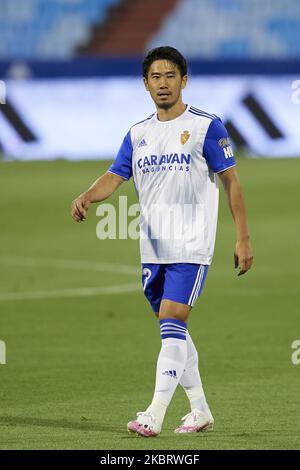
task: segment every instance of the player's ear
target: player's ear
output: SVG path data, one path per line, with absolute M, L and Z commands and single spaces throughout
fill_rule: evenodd
M 143 78 L 144 84 L 147 91 L 149 91 L 148 83 L 146 78 L 144 76 Z
M 188 78 L 187 74 L 186 76 L 185 74 L 182 78 L 181 89 L 184 89 L 186 85 Z

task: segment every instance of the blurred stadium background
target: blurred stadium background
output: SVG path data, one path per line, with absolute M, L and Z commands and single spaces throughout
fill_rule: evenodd
M 300 2 L 294 0 L 0 0 L 0 202 L 2 218 L 0 225 L 0 339 L 6 343 L 6 364 L 0 364 L 0 449 L 168 449 L 299 449 L 300 436 L 299 367 L 291 362 L 293 340 L 300 339 L 299 316 L 299 251 L 300 63 Z M 188 408 L 182 391 L 177 391 L 167 416 L 164 433 L 155 441 L 133 440 L 126 436 L 126 423 L 151 400 L 156 359 L 160 342 L 157 326 L 140 287 L 138 242 L 131 240 L 97 240 L 96 231 L 97 218 L 93 207 L 85 225 L 75 225 L 69 217 L 70 201 L 108 167 L 130 125 L 153 112 L 153 104 L 144 91 L 141 76 L 141 62 L 146 51 L 161 44 L 175 46 L 188 58 L 190 79 L 183 100 L 221 116 L 231 136 L 248 209 L 255 260 L 253 269 L 247 276 L 237 279 L 233 269 L 234 227 L 221 190 L 221 205 L 215 257 L 203 295 L 194 308 L 190 324 L 192 334 L 199 348 L 200 364 L 209 402 L 216 417 L 215 431 L 201 436 L 175 437 L 172 431 Z M 118 195 L 127 194 L 131 203 L 137 201 L 132 183 L 124 184 L 111 200 L 118 208 Z

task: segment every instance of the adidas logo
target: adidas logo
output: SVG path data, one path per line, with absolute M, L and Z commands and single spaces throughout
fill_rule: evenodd
M 164 372 L 163 371 L 162 375 L 167 375 L 176 379 L 177 379 L 177 377 L 176 370 L 168 370 Z
M 141 139 L 143 140 L 139 143 L 138 148 L 142 147 L 147 145 L 146 141 L 144 140 L 146 139 Z

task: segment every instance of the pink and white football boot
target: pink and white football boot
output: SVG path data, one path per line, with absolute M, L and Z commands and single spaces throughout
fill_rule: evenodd
M 175 433 L 194 433 L 208 430 L 213 429 L 214 421 L 212 415 L 208 416 L 209 415 L 200 410 L 195 408 L 192 411 L 182 418 L 183 424 L 174 430 Z
M 145 437 L 156 437 L 161 431 L 161 425 L 155 418 L 151 412 L 137 412 L 137 420 L 131 421 L 127 424 L 127 429 L 129 434 L 134 434 Z

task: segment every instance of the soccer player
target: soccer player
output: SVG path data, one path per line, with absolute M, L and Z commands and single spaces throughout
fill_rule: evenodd
M 179 382 L 183 387 L 190 402 L 191 411 L 183 418 L 180 426 L 175 429 L 175 433 L 194 433 L 213 427 L 214 420 L 206 400 L 199 371 L 197 350 L 187 329 L 189 314 L 203 288 L 208 269 L 213 257 L 218 213 L 218 177 L 222 181 L 236 228 L 236 241 L 234 253 L 235 266 L 241 275 L 249 270 L 253 260 L 244 201 L 227 132 L 219 117 L 182 102 L 182 92 L 187 82 L 187 62 L 180 52 L 171 47 L 159 47 L 149 52 L 143 63 L 143 78 L 145 86 L 155 104 L 156 112 L 130 128 L 111 167 L 85 192 L 72 202 L 72 217 L 79 222 L 85 220 L 89 204 L 105 200 L 125 181 L 133 177 L 141 208 L 140 229 L 140 243 L 143 290 L 159 320 L 162 343 L 157 362 L 155 390 L 152 401 L 145 411 L 137 413 L 136 419 L 128 423 L 127 428 L 129 432 L 147 437 L 157 436 L 161 432 L 164 416 Z M 166 234 L 165 227 L 171 229 Z

